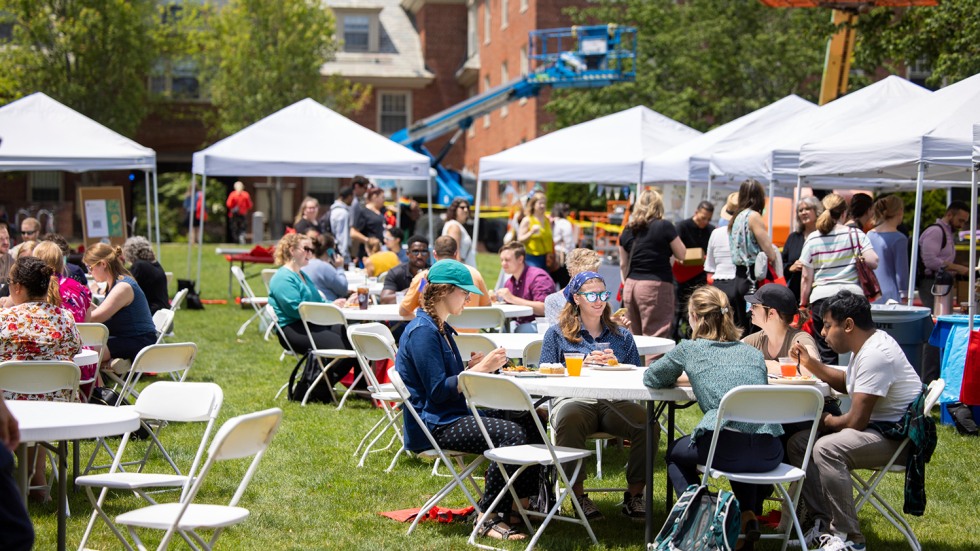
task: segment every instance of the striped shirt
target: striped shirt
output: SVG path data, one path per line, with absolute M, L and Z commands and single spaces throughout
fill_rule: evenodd
M 870 240 L 864 232 L 838 224 L 831 232 L 825 235 L 816 230 L 808 236 L 801 253 L 800 262 L 805 266 L 811 267 L 814 272 L 813 286 L 809 299 L 810 303 L 833 296 L 842 289 L 847 289 L 857 294 L 864 294 L 859 284 L 855 260 L 859 250 L 873 250 Z

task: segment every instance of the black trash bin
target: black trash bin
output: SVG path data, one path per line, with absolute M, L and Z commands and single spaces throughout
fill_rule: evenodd
M 884 331 L 890 335 L 898 342 L 915 371 L 921 376 L 922 370 L 924 349 L 934 326 L 931 309 L 924 307 L 895 304 L 871 304 L 873 320 L 877 328 Z

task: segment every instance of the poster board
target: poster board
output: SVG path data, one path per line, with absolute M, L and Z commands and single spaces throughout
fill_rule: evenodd
M 106 187 L 82 187 L 78 189 L 82 223 L 83 239 L 86 248 L 95 243 L 104 242 L 117 246 L 122 246 L 127 237 L 125 205 L 123 188 L 118 186 Z

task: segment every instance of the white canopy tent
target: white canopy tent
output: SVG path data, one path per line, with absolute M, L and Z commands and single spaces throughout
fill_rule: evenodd
M 202 191 L 206 186 L 208 176 L 329 177 L 349 177 L 360 174 L 370 178 L 385 178 L 415 180 L 428 180 L 430 173 L 429 159 L 354 122 L 311 99 L 307 98 L 282 109 L 193 155 L 192 193 L 196 191 L 196 175 L 201 174 Z M 199 232 L 197 278 L 200 282 L 201 249 L 204 232 Z M 190 269 L 190 247 L 188 253 L 188 273 Z
M 717 152 L 740 147 L 757 136 L 764 136 L 775 126 L 817 109 L 816 105 L 796 95 L 789 95 L 773 103 L 713 129 L 704 134 L 668 150 L 643 159 L 643 183 L 660 182 L 685 182 L 684 217 L 688 215 L 692 183 L 707 183 L 709 198 L 714 179 L 711 169 L 711 157 Z M 774 190 L 770 190 L 771 197 Z
M 101 170 L 142 170 L 145 175 L 148 238 L 153 239 L 154 227 L 158 253 L 160 240 L 157 195 L 156 152 L 117 133 L 40 92 L 38 92 L 0 107 L 0 171 L 56 171 L 83 172 Z M 155 218 L 151 219 L 150 196 L 151 173 L 153 205 L 156 210 Z
M 881 179 L 904 180 L 908 189 L 914 185 L 917 194 L 915 212 L 922 212 L 922 189 L 929 183 L 933 186 L 968 185 L 972 176 L 972 126 L 980 117 L 980 73 L 923 97 L 908 102 L 898 109 L 886 112 L 862 123 L 848 127 L 824 140 L 803 144 L 800 153 L 800 175 L 805 178 L 820 176 L 842 179 Z M 916 216 L 913 229 L 911 259 L 918 258 L 918 238 L 921 231 L 921 216 Z M 910 304 L 913 296 L 916 263 L 910 262 L 912 272 L 908 292 Z
M 475 201 L 474 242 L 478 240 L 480 207 L 483 182 L 489 180 L 540 180 L 554 182 L 587 183 L 633 184 L 643 181 L 643 159 L 701 135 L 698 131 L 643 106 L 639 106 L 556 131 L 480 160 Z

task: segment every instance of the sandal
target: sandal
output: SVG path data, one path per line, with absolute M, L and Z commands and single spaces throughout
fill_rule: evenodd
M 499 540 L 518 541 L 526 539 L 526 534 L 508 526 L 504 520 L 498 517 L 494 516 L 483 522 L 477 531 L 477 535 Z

